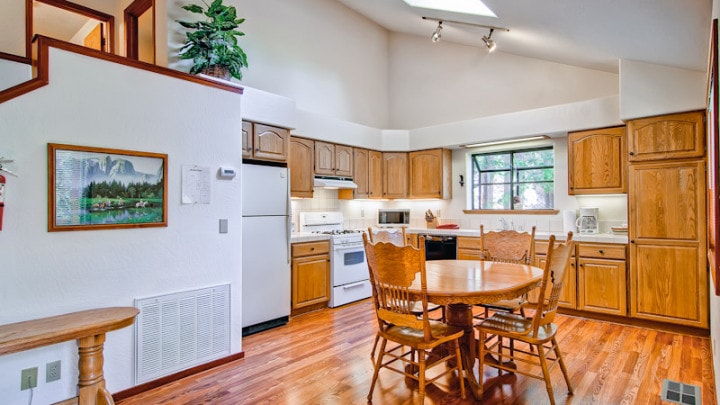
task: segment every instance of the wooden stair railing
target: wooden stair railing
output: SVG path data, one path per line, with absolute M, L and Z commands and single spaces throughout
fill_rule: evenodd
M 243 88 L 237 84 L 227 83 L 198 76 L 159 66 L 88 48 L 53 38 L 36 35 L 33 42 L 33 78 L 27 81 L 4 90 L 0 91 L 0 104 L 49 84 L 49 48 L 51 47 L 131 67 L 179 79 L 196 83 L 239 94 L 243 94 Z
M 139 310 L 133 307 L 109 307 L 82 311 L 4 325 L 0 325 L 0 356 L 77 339 L 79 358 L 78 394 L 77 405 L 114 405 L 114 400 L 105 387 L 103 368 L 103 346 L 106 333 L 132 325 Z

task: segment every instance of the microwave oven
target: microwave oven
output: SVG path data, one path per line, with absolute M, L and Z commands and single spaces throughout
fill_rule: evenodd
M 378 209 L 378 226 L 398 226 L 409 225 L 410 221 L 410 209 Z

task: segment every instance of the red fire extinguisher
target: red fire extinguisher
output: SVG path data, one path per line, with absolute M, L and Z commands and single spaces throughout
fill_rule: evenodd
M 4 209 L 4 203 L 5 197 L 4 199 L 5 187 L 6 180 L 5 178 L 1 173 L 0 175 L 0 230 L 2 230 L 3 217 Z

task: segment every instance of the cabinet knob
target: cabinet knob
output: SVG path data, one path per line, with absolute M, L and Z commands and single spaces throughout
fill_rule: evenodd
M 630 151 L 629 154 L 630 156 L 634 156 L 634 152 L 632 151 Z
M 633 244 L 636 242 L 633 240 L 632 240 L 629 242 Z
M 604 254 L 605 253 L 603 249 L 600 249 L 599 252 L 600 254 Z
M 312 246 L 310 250 L 313 251 L 316 249 L 313 247 Z

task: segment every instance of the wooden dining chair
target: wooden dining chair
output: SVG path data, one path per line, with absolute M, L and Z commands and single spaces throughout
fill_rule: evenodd
M 368 236 L 363 234 L 365 249 L 373 287 L 373 301 L 378 322 L 378 334 L 381 340 L 380 353 L 374 361 L 374 372 L 367 400 L 372 401 L 373 392 L 381 367 L 403 375 L 418 382 L 420 404 L 424 403 L 425 387 L 438 379 L 455 371 L 460 385 L 461 397 L 465 399 L 465 389 L 459 338 L 463 338 L 464 332 L 462 328 L 431 320 L 428 315 L 428 305 L 424 241 L 423 239 L 419 249 L 409 246 L 400 247 L 390 243 L 379 242 L 375 244 L 369 242 Z M 428 364 L 428 355 L 433 348 L 449 343 L 449 348 L 441 355 L 432 357 Z M 437 366 L 447 368 L 430 378 L 426 378 L 426 371 Z M 410 288 L 419 277 L 420 293 L 411 293 Z M 414 311 L 416 302 L 420 302 L 422 313 L 419 317 Z
M 479 375 L 481 386 L 485 364 L 498 370 L 499 375 L 504 370 L 544 380 L 551 404 L 555 404 L 550 371 L 555 365 L 559 364 L 570 394 L 574 391 L 556 339 L 557 327 L 553 322 L 557 309 L 565 271 L 569 264 L 574 248 L 571 231 L 565 244 L 555 244 L 554 234 L 550 237 L 539 297 L 533 309 L 535 313 L 529 318 L 515 313 L 497 312 L 475 326 L 479 333 L 478 345 Z M 529 351 L 511 346 L 514 341 L 525 342 L 536 350 Z M 511 362 L 503 362 L 506 357 Z M 531 370 L 525 369 L 526 364 Z
M 481 260 L 485 260 L 501 262 L 533 265 L 535 254 L 535 234 L 536 226 L 532 227 L 530 232 L 518 232 L 514 230 L 507 230 L 484 232 L 484 225 L 480 225 L 480 238 Z M 518 311 L 524 316 L 523 304 L 525 300 L 525 296 L 514 299 L 505 300 L 490 304 L 476 304 L 484 308 L 484 316 L 480 314 L 474 317 L 478 319 L 485 319 L 489 314 L 489 310 L 497 311 L 514 312 Z
M 376 243 L 380 242 L 391 243 L 400 247 L 407 246 L 407 240 L 405 231 L 406 227 L 401 227 L 399 231 L 394 230 L 392 231 L 383 229 L 381 230 L 375 230 L 371 227 L 368 227 L 368 235 L 370 243 Z M 445 321 L 445 307 L 437 304 L 429 303 L 428 306 L 428 312 L 437 314 L 430 319 L 438 321 Z M 420 302 L 416 302 L 411 311 L 418 316 L 422 315 L 422 307 Z M 379 335 L 376 335 L 371 353 L 371 358 L 374 358 L 378 342 L 379 342 Z M 438 317 L 436 310 L 440 312 Z

